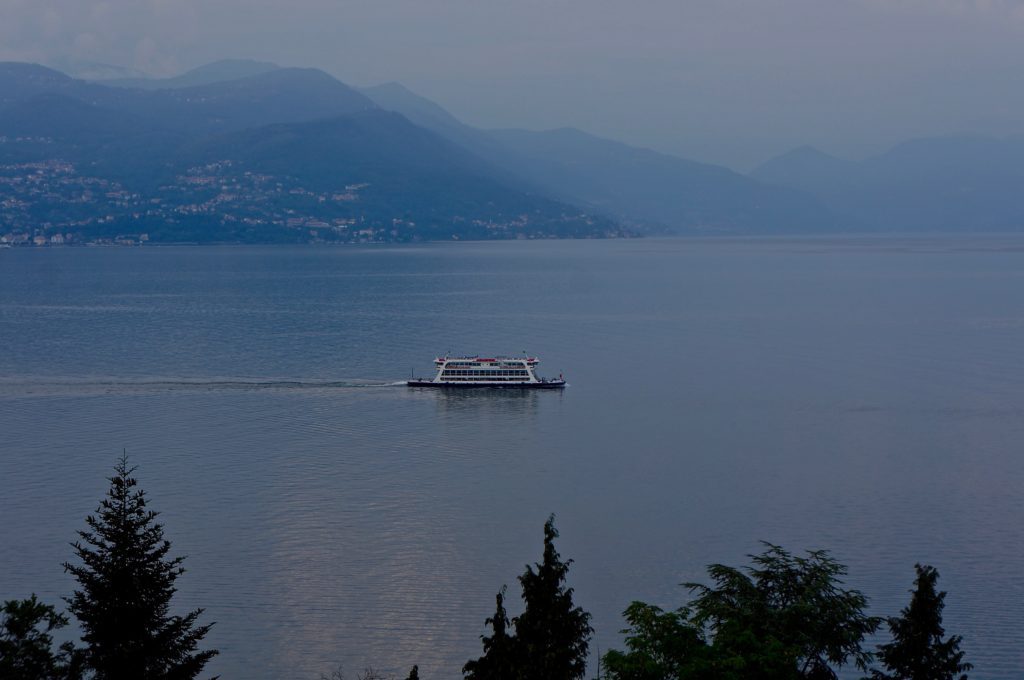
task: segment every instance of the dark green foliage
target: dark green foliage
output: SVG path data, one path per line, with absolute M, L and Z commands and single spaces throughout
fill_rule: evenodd
M 496 610 L 494 615 L 486 620 L 485 624 L 492 628 L 492 636 L 481 636 L 484 653 L 479 659 L 468 661 L 462 669 L 466 680 L 514 680 L 517 676 L 517 658 L 515 646 L 516 640 L 508 632 L 509 622 L 504 605 L 505 587 L 496 596 Z
M 809 551 L 806 557 L 794 556 L 780 547 L 767 544 L 763 554 L 751 556 L 753 565 L 742 570 L 718 564 L 710 566 L 708 572 L 715 585 L 686 584 L 697 596 L 693 603 L 692 622 L 707 629 L 713 638 L 713 653 L 716 667 L 736 678 L 836 678 L 834 667 L 851 664 L 864 671 L 873 656 L 862 648 L 864 637 L 874 632 L 881 623 L 881 618 L 866 616 L 867 598 L 859 591 L 841 589 L 841 578 L 848 571 L 825 551 Z
M 544 525 L 544 552 L 542 561 L 533 567 L 527 566 L 525 572 L 519 577 L 525 609 L 514 621 L 519 662 L 519 675 L 523 679 L 542 678 L 549 680 L 569 680 L 584 677 L 589 640 L 593 630 L 589 623 L 591 616 L 581 608 L 573 605 L 572 597 L 573 589 L 564 586 L 571 560 L 562 562 L 553 542 L 558 535 L 552 515 Z
M 684 609 L 667 613 L 658 607 L 640 602 L 633 602 L 623 614 L 631 627 L 622 631 L 625 636 L 626 652 L 611 650 L 602 657 L 607 680 L 663 680 L 667 678 L 690 678 L 707 677 L 709 665 L 709 649 L 702 630 L 689 621 L 689 612 Z
M 917 577 L 909 606 L 903 609 L 900 616 L 889 618 L 888 623 L 893 639 L 891 643 L 880 645 L 878 656 L 887 672 L 873 671 L 874 680 L 963 680 L 967 678 L 965 672 L 971 670 L 972 664 L 962 661 L 965 653 L 958 648 L 963 638 L 955 635 L 943 640 L 942 612 L 946 593 L 936 591 L 936 584 L 939 574 L 933 567 L 916 564 Z
M 97 680 L 188 680 L 196 677 L 217 650 L 196 651 L 211 625 L 195 625 L 202 609 L 195 610 L 182 617 L 169 615 L 170 600 L 175 592 L 175 581 L 183 572 L 183 557 L 169 558 L 170 543 L 163 538 L 163 526 L 155 522 L 158 514 L 148 509 L 144 491 L 136 488 L 137 483 L 123 456 L 117 466 L 106 498 L 102 500 L 96 514 L 86 518 L 88 530 L 78 532 L 81 540 L 73 544 L 80 565 L 66 563 L 64 568 L 75 577 L 80 587 L 68 601 L 70 611 L 78 618 L 86 645 L 85 662 Z
M 685 584 L 696 596 L 688 608 L 668 613 L 644 603 L 634 603 L 625 613 L 631 627 L 625 631 L 627 652 L 607 652 L 604 661 L 610 677 L 617 680 L 714 678 L 718 680 L 763 680 L 836 679 L 835 667 L 851 664 L 864 671 L 873 656 L 863 649 L 864 637 L 877 629 L 882 619 L 865 615 L 867 600 L 858 590 L 843 590 L 841 578 L 847 570 L 824 551 L 810 551 L 805 558 L 794 556 L 777 546 L 769 545 L 761 555 L 751 556 L 753 564 L 741 570 L 716 563 L 707 569 L 714 585 Z
M 584 676 L 590 636 L 594 632 L 589 623 L 590 615 L 574 605 L 572 599 L 573 589 L 564 587 L 571 560 L 562 561 L 554 546 L 554 539 L 558 537 L 553 514 L 544 525 L 544 550 L 542 562 L 526 567 L 526 571 L 519 577 L 525 609 L 522 615 L 511 620 L 515 634 L 508 633 L 509 623 L 504 606 L 504 588 L 496 596 L 496 614 L 485 622 L 494 630 L 490 637 L 482 636 L 484 656 L 466 663 L 462 672 L 468 680 L 575 680 Z
M 68 625 L 67 617 L 57 612 L 52 606 L 44 604 L 33 594 L 29 599 L 5 601 L 0 612 L 0 678 L 7 680 L 61 680 L 81 677 L 78 668 L 78 654 L 69 643 L 64 643 L 56 653 L 53 648 L 52 632 Z

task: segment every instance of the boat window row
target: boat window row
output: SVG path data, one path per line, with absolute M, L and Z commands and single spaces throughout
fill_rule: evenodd
M 528 370 L 445 370 L 441 373 L 443 377 L 454 376 L 482 376 L 486 377 L 503 376 L 519 376 L 524 377 L 528 376 Z
M 465 363 L 448 362 L 444 367 L 449 369 L 454 368 L 463 369 L 469 367 L 478 367 L 482 365 L 490 367 L 495 366 L 503 368 L 518 368 L 523 367 L 523 363 L 493 364 Z
M 456 382 L 460 381 L 475 382 L 491 382 L 512 381 L 519 383 L 528 382 L 527 377 L 509 376 L 471 376 L 467 377 L 457 376 L 450 376 L 444 375 L 443 380 L 447 382 Z

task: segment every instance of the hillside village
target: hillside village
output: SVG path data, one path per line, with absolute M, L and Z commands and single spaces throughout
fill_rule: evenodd
M 423 240 L 416 221 L 398 209 L 393 216 L 368 216 L 360 203 L 363 193 L 373 188 L 369 182 L 342 185 L 331 191 L 312 191 L 292 178 L 245 170 L 229 159 L 190 168 L 150 194 L 131 190 L 119 182 L 87 174 L 68 161 L 54 159 L 0 165 L 0 246 L 133 245 L 162 242 L 182 242 L 178 227 L 215 225 L 236 235 L 276 232 L 275 241 L 313 243 L 379 243 Z M 490 238 L 538 238 L 547 235 L 541 227 L 533 228 L 528 214 L 504 221 L 454 217 L 453 239 L 468 226 Z M 619 237 L 619 232 L 611 230 L 598 235 Z

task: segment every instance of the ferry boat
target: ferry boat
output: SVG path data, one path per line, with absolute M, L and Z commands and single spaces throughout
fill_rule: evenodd
M 432 379 L 411 379 L 406 383 L 412 387 L 471 388 L 489 387 L 494 388 L 526 388 L 555 389 L 565 387 L 566 383 L 560 374 L 557 379 L 538 378 L 535 371 L 539 359 L 535 357 L 503 357 L 483 358 L 478 356 L 452 357 L 445 356 L 434 359 L 436 374 Z

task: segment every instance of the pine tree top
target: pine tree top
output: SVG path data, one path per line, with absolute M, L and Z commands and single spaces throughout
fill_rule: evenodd
M 65 563 L 64 568 L 76 578 L 79 587 L 67 601 L 70 610 L 80 622 L 83 640 L 87 645 L 85 659 L 98 680 L 116 680 L 134 678 L 194 678 L 217 652 L 213 650 L 197 651 L 198 644 L 213 625 L 196 625 L 201 608 L 182 616 L 171 616 L 169 612 L 177 578 L 183 574 L 183 557 L 168 557 L 172 545 L 164 537 L 164 527 L 156 521 L 158 513 L 148 509 L 146 495 L 133 476 L 135 468 L 129 468 L 126 456 L 122 456 L 115 468 L 107 493 L 94 514 L 86 518 L 87 529 L 78 532 L 79 540 L 71 545 L 80 564 Z
M 572 560 L 562 560 L 554 545 L 554 541 L 559 535 L 554 525 L 554 515 L 550 515 L 544 527 L 544 548 L 542 561 L 532 567 L 527 564 L 526 571 L 519 577 L 525 609 L 523 614 L 513 620 L 519 650 L 529 661 L 528 677 L 546 677 L 554 679 L 582 678 L 585 672 L 585 664 L 593 629 L 590 625 L 590 615 L 572 602 L 574 590 L 564 585 Z
M 958 648 L 963 638 L 954 635 L 944 640 L 945 631 L 942 624 L 942 614 L 946 592 L 937 590 L 938 571 L 930 565 L 915 564 L 917 574 L 910 604 L 902 610 L 900 616 L 888 619 L 888 623 L 893 639 L 890 643 L 880 645 L 878 656 L 888 673 L 876 672 L 874 678 L 898 680 L 966 680 L 965 672 L 971 670 L 972 665 L 963 661 L 965 653 Z

